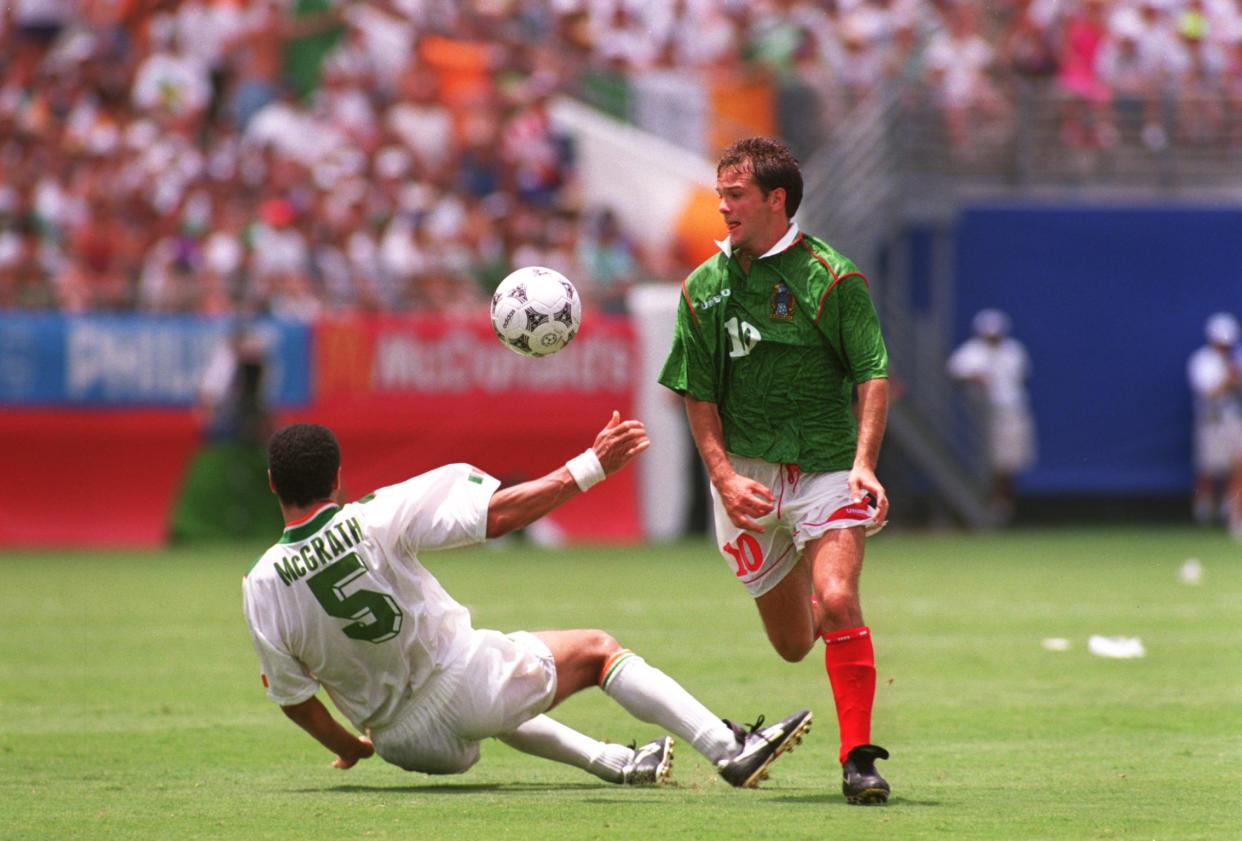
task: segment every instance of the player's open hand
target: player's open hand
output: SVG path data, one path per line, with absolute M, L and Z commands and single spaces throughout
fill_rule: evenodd
M 621 420 L 619 412 L 614 410 L 609 422 L 597 436 L 592 446 L 606 474 L 610 475 L 620 469 L 632 459 L 650 446 L 650 441 L 646 433 L 644 425 L 638 420 Z
M 761 483 L 739 474 L 733 473 L 716 487 L 732 523 L 739 528 L 761 533 L 765 530 L 757 521 L 771 513 L 774 506 L 774 498 L 770 489 Z
M 350 756 L 340 755 L 332 762 L 332 767 L 342 770 L 347 770 L 353 767 L 359 761 L 370 757 L 374 755 L 374 748 L 370 739 L 364 736 L 360 736 L 357 741 L 356 750 L 352 751 Z

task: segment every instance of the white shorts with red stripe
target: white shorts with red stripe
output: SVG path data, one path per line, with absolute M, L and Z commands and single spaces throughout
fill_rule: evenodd
M 869 537 L 884 526 L 875 519 L 877 511 L 871 498 L 856 503 L 851 497 L 848 485 L 848 471 L 802 473 L 796 465 L 783 465 L 730 454 L 729 459 L 737 473 L 768 486 L 774 497 L 774 511 L 757 521 L 766 529 L 761 533 L 740 529 L 732 523 L 715 488 L 711 489 L 714 505 L 715 532 L 718 546 L 730 569 L 753 597 L 763 595 L 781 581 L 795 565 L 807 544 L 830 530 L 862 526 Z

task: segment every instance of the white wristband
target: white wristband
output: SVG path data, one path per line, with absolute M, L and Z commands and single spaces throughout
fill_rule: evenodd
M 580 490 L 586 491 L 606 478 L 604 469 L 598 457 L 593 449 L 589 448 L 581 454 L 569 460 L 565 465 L 574 479 Z

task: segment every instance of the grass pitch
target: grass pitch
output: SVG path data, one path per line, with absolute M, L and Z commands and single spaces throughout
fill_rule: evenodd
M 685 743 L 678 743 L 672 786 L 628 790 L 488 742 L 479 765 L 463 777 L 435 778 L 403 772 L 374 758 L 345 773 L 329 768 L 331 757 L 265 700 L 240 610 L 240 578 L 263 546 L 184 549 L 153 554 L 7 554 L 0 568 L 0 839 L 402 839 L 699 838 L 980 839 L 1239 839 L 1242 825 L 1242 547 L 1203 531 L 1110 529 L 1019 531 L 989 536 L 886 534 L 871 542 L 863 583 L 866 616 L 875 633 L 879 678 L 873 737 L 894 755 L 882 768 L 895 792 L 885 808 L 848 807 L 839 794 L 835 718 L 818 650 L 800 665 L 783 664 L 770 650 L 751 604 L 709 545 L 542 551 L 520 544 L 426 556 L 446 588 L 473 609 L 476 625 L 504 630 L 601 626 L 678 679 L 720 715 L 746 721 L 811 706 L 817 723 L 802 746 L 773 765 L 773 777 L 758 791 L 731 790 Z M 565 702 L 556 717 L 603 739 L 643 742 L 658 732 L 630 718 L 601 693 L 588 691 Z M 1138 636 L 1148 651 L 1142 660 L 1103 659 L 1086 651 L 1091 634 Z M 1177 569 L 1192 555 L 1204 565 L 1201 584 L 1180 584 Z M 1067 651 L 1044 650 L 1042 639 L 1068 639 Z

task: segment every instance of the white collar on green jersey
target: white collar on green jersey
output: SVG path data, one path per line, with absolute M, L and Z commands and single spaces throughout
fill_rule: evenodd
M 762 259 L 781 252 L 793 245 L 800 233 L 797 223 L 792 221 L 786 233 L 775 245 L 758 259 Z M 728 257 L 732 257 L 732 246 L 730 236 L 723 240 L 715 242 L 716 246 Z

